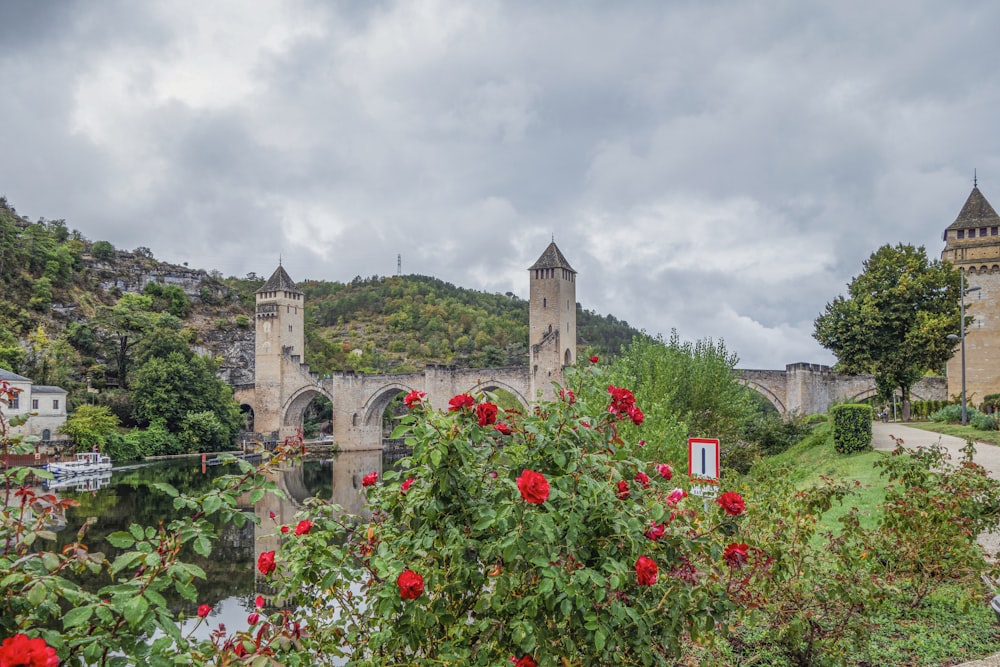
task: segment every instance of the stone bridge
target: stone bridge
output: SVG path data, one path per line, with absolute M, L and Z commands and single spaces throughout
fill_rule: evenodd
M 877 394 L 873 375 L 846 375 L 835 372 L 828 366 L 806 363 L 794 363 L 786 366 L 785 370 L 742 370 L 738 371 L 743 382 L 767 398 L 782 415 L 803 415 L 825 412 L 838 401 L 863 401 Z M 911 390 L 911 398 L 915 400 L 947 400 L 947 380 L 942 377 L 924 377 Z
M 277 429 L 279 437 L 293 433 L 301 424 L 304 411 L 310 402 L 318 396 L 325 396 L 332 404 L 333 437 L 342 451 L 381 449 L 383 434 L 383 413 L 398 393 L 416 390 L 426 393 L 425 401 L 437 409 L 446 409 L 450 399 L 457 394 L 501 390 L 510 394 L 523 406 L 528 407 L 531 385 L 530 370 L 527 366 L 484 369 L 460 369 L 430 365 L 421 372 L 405 374 L 368 374 L 348 372 L 338 372 L 323 378 L 308 372 L 308 367 L 303 367 L 292 387 L 278 409 L 282 419 Z M 243 404 L 253 406 L 258 391 L 254 385 L 238 387 L 234 397 Z M 295 380 L 286 374 L 284 380 Z

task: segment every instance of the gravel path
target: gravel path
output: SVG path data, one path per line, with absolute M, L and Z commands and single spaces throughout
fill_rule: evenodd
M 945 435 L 906 426 L 899 423 L 891 423 L 873 422 L 873 447 L 880 450 L 893 450 L 897 445 L 897 441 L 892 438 L 902 439 L 901 445 L 906 448 L 921 446 L 928 446 L 939 443 L 946 448 L 955 461 L 962 457 L 961 448 L 965 446 L 965 441 L 957 437 Z M 1000 446 L 984 443 L 977 443 L 974 461 L 983 466 L 991 477 L 1000 479 Z M 1000 534 L 985 534 L 980 536 L 979 541 L 987 552 L 995 557 L 1000 556 Z M 963 663 L 955 667 L 1000 667 L 1000 653 L 984 659 Z

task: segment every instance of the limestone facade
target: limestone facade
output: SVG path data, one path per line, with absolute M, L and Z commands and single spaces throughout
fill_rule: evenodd
M 943 238 L 945 245 L 941 258 L 950 262 L 964 273 L 966 291 L 965 299 L 966 317 L 969 324 L 965 334 L 966 382 L 966 394 L 969 405 L 978 406 L 986 395 L 1000 393 L 1000 310 L 996 296 L 1000 294 L 1000 217 L 975 185 L 966 202 L 955 221 L 945 230 Z M 949 397 L 958 398 L 961 394 L 961 348 L 957 343 L 954 355 L 947 365 L 947 390 Z

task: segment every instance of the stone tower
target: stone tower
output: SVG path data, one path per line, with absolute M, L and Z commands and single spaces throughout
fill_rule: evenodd
M 563 383 L 562 368 L 576 362 L 576 273 L 553 241 L 530 268 L 529 331 L 531 398 L 535 399 L 541 394 L 542 398 L 551 400 L 554 396 L 551 382 Z
M 941 258 L 950 262 L 965 274 L 966 289 L 974 286 L 981 289 L 965 294 L 966 317 L 971 321 L 965 335 L 966 379 L 967 402 L 971 406 L 977 406 L 987 394 L 1000 393 L 1000 309 L 995 298 L 1000 292 L 1000 217 L 975 185 L 956 220 L 946 228 L 943 237 L 945 245 Z M 953 397 L 961 395 L 962 374 L 960 348 L 956 345 L 956 352 L 947 365 L 948 396 Z
M 279 431 L 281 423 L 281 409 L 286 400 L 283 378 L 286 364 L 297 366 L 302 363 L 304 351 L 304 313 L 303 294 L 295 285 L 280 263 L 270 278 L 255 294 L 256 304 L 255 327 L 255 390 L 256 400 L 254 420 L 258 430 Z

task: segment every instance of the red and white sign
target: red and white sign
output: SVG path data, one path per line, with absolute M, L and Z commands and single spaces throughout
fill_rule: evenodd
M 720 443 L 719 439 L 697 438 L 689 438 L 688 442 L 689 450 L 689 477 L 708 483 L 717 483 L 720 473 Z

